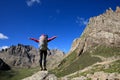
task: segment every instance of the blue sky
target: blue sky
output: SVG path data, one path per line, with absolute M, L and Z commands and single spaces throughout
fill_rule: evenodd
M 57 36 L 57 38 L 49 43 L 49 48 L 52 49 L 57 48 L 63 51 L 68 52 L 71 46 L 72 42 L 75 38 L 80 37 L 81 34 L 86 26 L 87 23 L 90 17 L 96 16 L 101 14 L 104 13 L 110 6 L 114 11 L 116 7 L 116 6 L 120 6 L 120 0 L 1 0 L 0 3 L 0 48 L 9 46 L 13 45 L 17 45 L 19 43 L 27 45 L 31 45 L 37 48 L 38 48 L 38 44 L 30 40 L 27 39 L 30 37 L 39 38 L 40 34 L 48 34 L 49 37 L 56 36 Z

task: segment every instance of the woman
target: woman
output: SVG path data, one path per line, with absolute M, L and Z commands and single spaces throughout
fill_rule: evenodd
M 48 38 L 48 35 L 43 34 L 39 37 L 39 40 L 35 39 L 35 38 L 30 38 L 30 40 L 32 40 L 36 42 L 39 43 L 39 53 L 40 53 L 40 60 L 39 59 L 40 67 L 41 67 L 41 70 L 48 70 L 46 69 L 46 57 L 47 57 L 48 43 L 49 42 L 57 37 L 56 36 L 53 36 L 54 37 Z M 42 66 L 42 61 L 44 59 L 44 65 Z M 43 58 L 44 57 L 44 58 Z M 43 67 L 44 66 L 44 67 Z

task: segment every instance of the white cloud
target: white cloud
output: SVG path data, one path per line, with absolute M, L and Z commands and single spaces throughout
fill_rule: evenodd
M 8 37 L 1 33 L 0 34 L 0 39 L 8 39 Z
M 39 0 L 27 0 L 26 2 L 29 7 L 31 6 L 35 3 L 40 4 L 42 2 Z
M 8 46 L 2 46 L 1 48 L 0 46 L 0 50 L 5 49 L 10 47 Z
M 88 19 L 77 17 L 76 23 L 77 23 L 81 26 L 86 26 L 88 23 Z

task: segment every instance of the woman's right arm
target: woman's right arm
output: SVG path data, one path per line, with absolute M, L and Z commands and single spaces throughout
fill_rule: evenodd
M 34 41 L 38 43 L 40 41 L 34 38 L 29 38 L 29 39 Z

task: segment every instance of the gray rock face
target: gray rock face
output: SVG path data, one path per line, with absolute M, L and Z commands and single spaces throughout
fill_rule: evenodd
M 91 18 L 90 19 L 88 24 L 81 37 L 82 38 L 75 39 L 73 43 L 70 51 L 76 50 L 78 54 L 80 54 L 89 49 L 98 45 L 104 45 L 111 46 L 120 47 L 120 8 L 118 7 L 117 6 L 116 11 L 114 11 L 110 8 L 109 10 L 106 10 L 106 12 L 98 16 Z
M 21 68 L 19 67 L 23 68 L 36 67 L 34 66 L 38 64 L 36 63 L 37 59 L 36 55 L 37 57 L 37 51 L 34 47 L 26 45 L 19 44 L 16 46 L 11 46 L 10 48 L 6 49 L 1 52 L 0 53 L 0 57 L 11 66 L 14 67 L 18 67 Z

